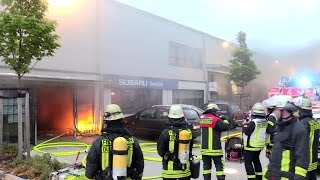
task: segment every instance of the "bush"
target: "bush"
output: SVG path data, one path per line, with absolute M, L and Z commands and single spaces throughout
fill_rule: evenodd
M 30 178 L 37 178 L 45 180 L 49 177 L 50 173 L 56 170 L 61 169 L 66 167 L 66 165 L 59 162 L 51 157 L 50 154 L 46 154 L 42 155 L 38 155 L 24 160 L 18 159 L 17 158 L 9 165 L 14 168 L 14 173 L 20 176 L 27 176 Z
M 17 145 L 15 144 L 8 144 L 10 143 L 6 144 L 3 146 L 3 153 L 14 154 L 16 154 L 18 150 L 17 147 Z

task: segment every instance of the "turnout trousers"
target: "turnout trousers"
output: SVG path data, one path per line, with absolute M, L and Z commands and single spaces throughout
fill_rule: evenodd
M 218 180 L 225 180 L 224 167 L 224 160 L 222 155 L 218 156 L 212 156 L 202 155 L 203 165 L 203 174 L 204 180 L 211 180 L 211 175 L 212 161 L 214 162 L 216 170 L 216 175 Z
M 262 168 L 259 156 L 260 156 L 261 151 L 252 151 L 244 150 L 244 157 L 245 167 L 247 175 L 248 180 L 262 180 Z

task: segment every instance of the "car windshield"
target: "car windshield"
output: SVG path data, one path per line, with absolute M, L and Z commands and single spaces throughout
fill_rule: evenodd
M 236 105 L 232 105 L 231 107 L 234 113 L 235 112 L 240 112 L 240 108 Z
M 194 110 L 184 110 L 185 115 L 188 121 L 189 120 L 195 120 L 199 119 L 199 117 L 196 111 Z
M 224 114 L 228 112 L 228 105 L 226 104 L 217 104 L 217 106 L 218 106 L 220 110 L 217 112 L 222 113 Z

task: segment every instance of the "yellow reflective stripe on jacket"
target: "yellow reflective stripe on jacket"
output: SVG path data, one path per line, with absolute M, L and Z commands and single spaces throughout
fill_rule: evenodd
M 224 120 L 223 121 L 225 124 L 229 124 L 229 121 L 228 120 Z
M 101 160 L 102 170 L 105 170 L 109 165 L 109 159 L 110 145 L 110 141 L 108 139 L 104 139 L 102 140 L 101 153 Z
M 309 156 L 310 160 L 309 158 L 310 163 L 309 164 L 308 171 L 312 171 L 316 169 L 317 169 L 317 159 L 313 159 L 313 154 L 315 153 L 314 151 L 314 147 L 313 147 L 315 139 L 317 142 L 317 138 L 316 140 L 314 136 L 315 135 L 315 131 L 319 129 L 320 129 L 320 127 L 318 121 L 314 120 L 311 120 L 307 123 L 309 123 L 310 129 L 310 133 L 309 135 L 310 139 Z
M 267 122 L 270 126 L 274 126 L 274 123 L 271 121 L 267 121 Z
M 290 150 L 285 150 L 283 151 L 282 152 L 281 167 L 281 169 L 280 170 L 284 172 L 289 172 L 290 168 L 290 152 L 291 154 Z
M 301 167 L 297 166 L 295 168 L 295 174 L 298 175 L 303 176 L 301 177 L 306 177 L 307 171 L 307 170 Z
M 126 167 L 131 167 L 133 154 L 133 149 L 134 141 L 133 137 L 130 137 L 128 140 L 128 164 L 127 162 L 128 166 Z
M 168 134 L 169 132 L 169 152 L 172 153 L 174 152 L 174 147 L 176 136 L 176 135 L 173 130 L 169 130 Z
M 102 140 L 101 151 L 101 166 L 102 170 L 105 170 L 108 166 L 109 168 L 109 162 L 110 150 L 111 152 L 110 148 L 112 144 L 112 142 L 108 139 L 104 139 Z M 127 167 L 131 167 L 132 162 L 133 152 L 134 139 L 135 138 L 131 137 L 127 139 L 128 146 Z
M 312 171 L 317 169 L 318 163 L 316 162 L 312 163 L 311 163 L 308 168 L 308 171 Z
M 244 149 L 250 151 L 260 151 L 264 148 L 262 147 L 247 147 L 247 142 L 244 142 Z
M 200 119 L 199 122 L 201 124 L 212 124 L 212 121 L 214 120 L 210 119 Z
M 209 170 L 203 170 L 203 175 L 210 174 L 211 174 L 211 169 Z
M 187 166 L 185 171 L 181 170 L 173 170 L 173 161 L 168 161 L 168 170 L 163 169 L 162 172 L 162 177 L 165 178 L 182 178 L 186 177 L 191 176 L 190 168 L 190 164 L 188 161 Z
M 213 145 L 213 129 L 212 128 L 208 128 L 208 149 L 211 150 L 214 148 L 212 147 Z
M 314 140 L 314 132 L 311 128 L 310 132 L 310 136 L 309 134 L 310 140 L 309 138 L 310 143 L 308 144 L 310 144 L 309 149 L 309 166 L 308 170 L 311 171 L 311 166 L 313 158 L 313 146 L 314 142 L 313 144 Z
M 256 177 L 256 175 L 247 175 L 247 178 L 250 179 L 255 179 Z
M 216 175 L 219 176 L 224 176 L 225 175 L 224 171 L 216 171 Z
M 176 139 L 176 133 L 172 130 L 171 129 L 168 131 L 169 135 L 169 152 L 172 153 L 174 152 L 174 148 Z M 186 130 L 190 133 L 190 140 L 192 140 L 192 131 L 189 129 Z M 179 133 L 182 129 L 180 130 L 179 128 Z
M 253 142 L 251 139 L 250 142 L 250 146 L 258 148 L 259 147 L 263 148 L 265 145 L 265 138 L 263 139 L 264 141 L 261 141 L 260 138 L 260 133 L 262 130 L 267 128 L 267 123 L 263 124 L 260 124 L 256 126 L 256 132 L 254 133 L 254 137 Z
M 218 156 L 223 155 L 223 151 L 221 150 L 215 150 L 201 149 L 201 154 L 203 155 L 214 156 Z

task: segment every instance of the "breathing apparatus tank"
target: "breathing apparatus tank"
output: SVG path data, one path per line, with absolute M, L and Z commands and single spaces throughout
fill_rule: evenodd
M 179 132 L 179 142 L 178 155 L 178 159 L 179 159 L 182 166 L 182 170 L 186 170 L 186 164 L 187 164 L 189 160 L 190 144 L 190 138 L 191 134 L 187 130 L 183 130 Z
M 126 179 L 127 175 L 127 163 L 128 153 L 127 149 L 128 149 L 127 141 L 125 138 L 121 137 L 117 137 L 113 142 L 113 150 L 112 169 L 112 173 L 113 179 L 118 180 L 122 179 Z

